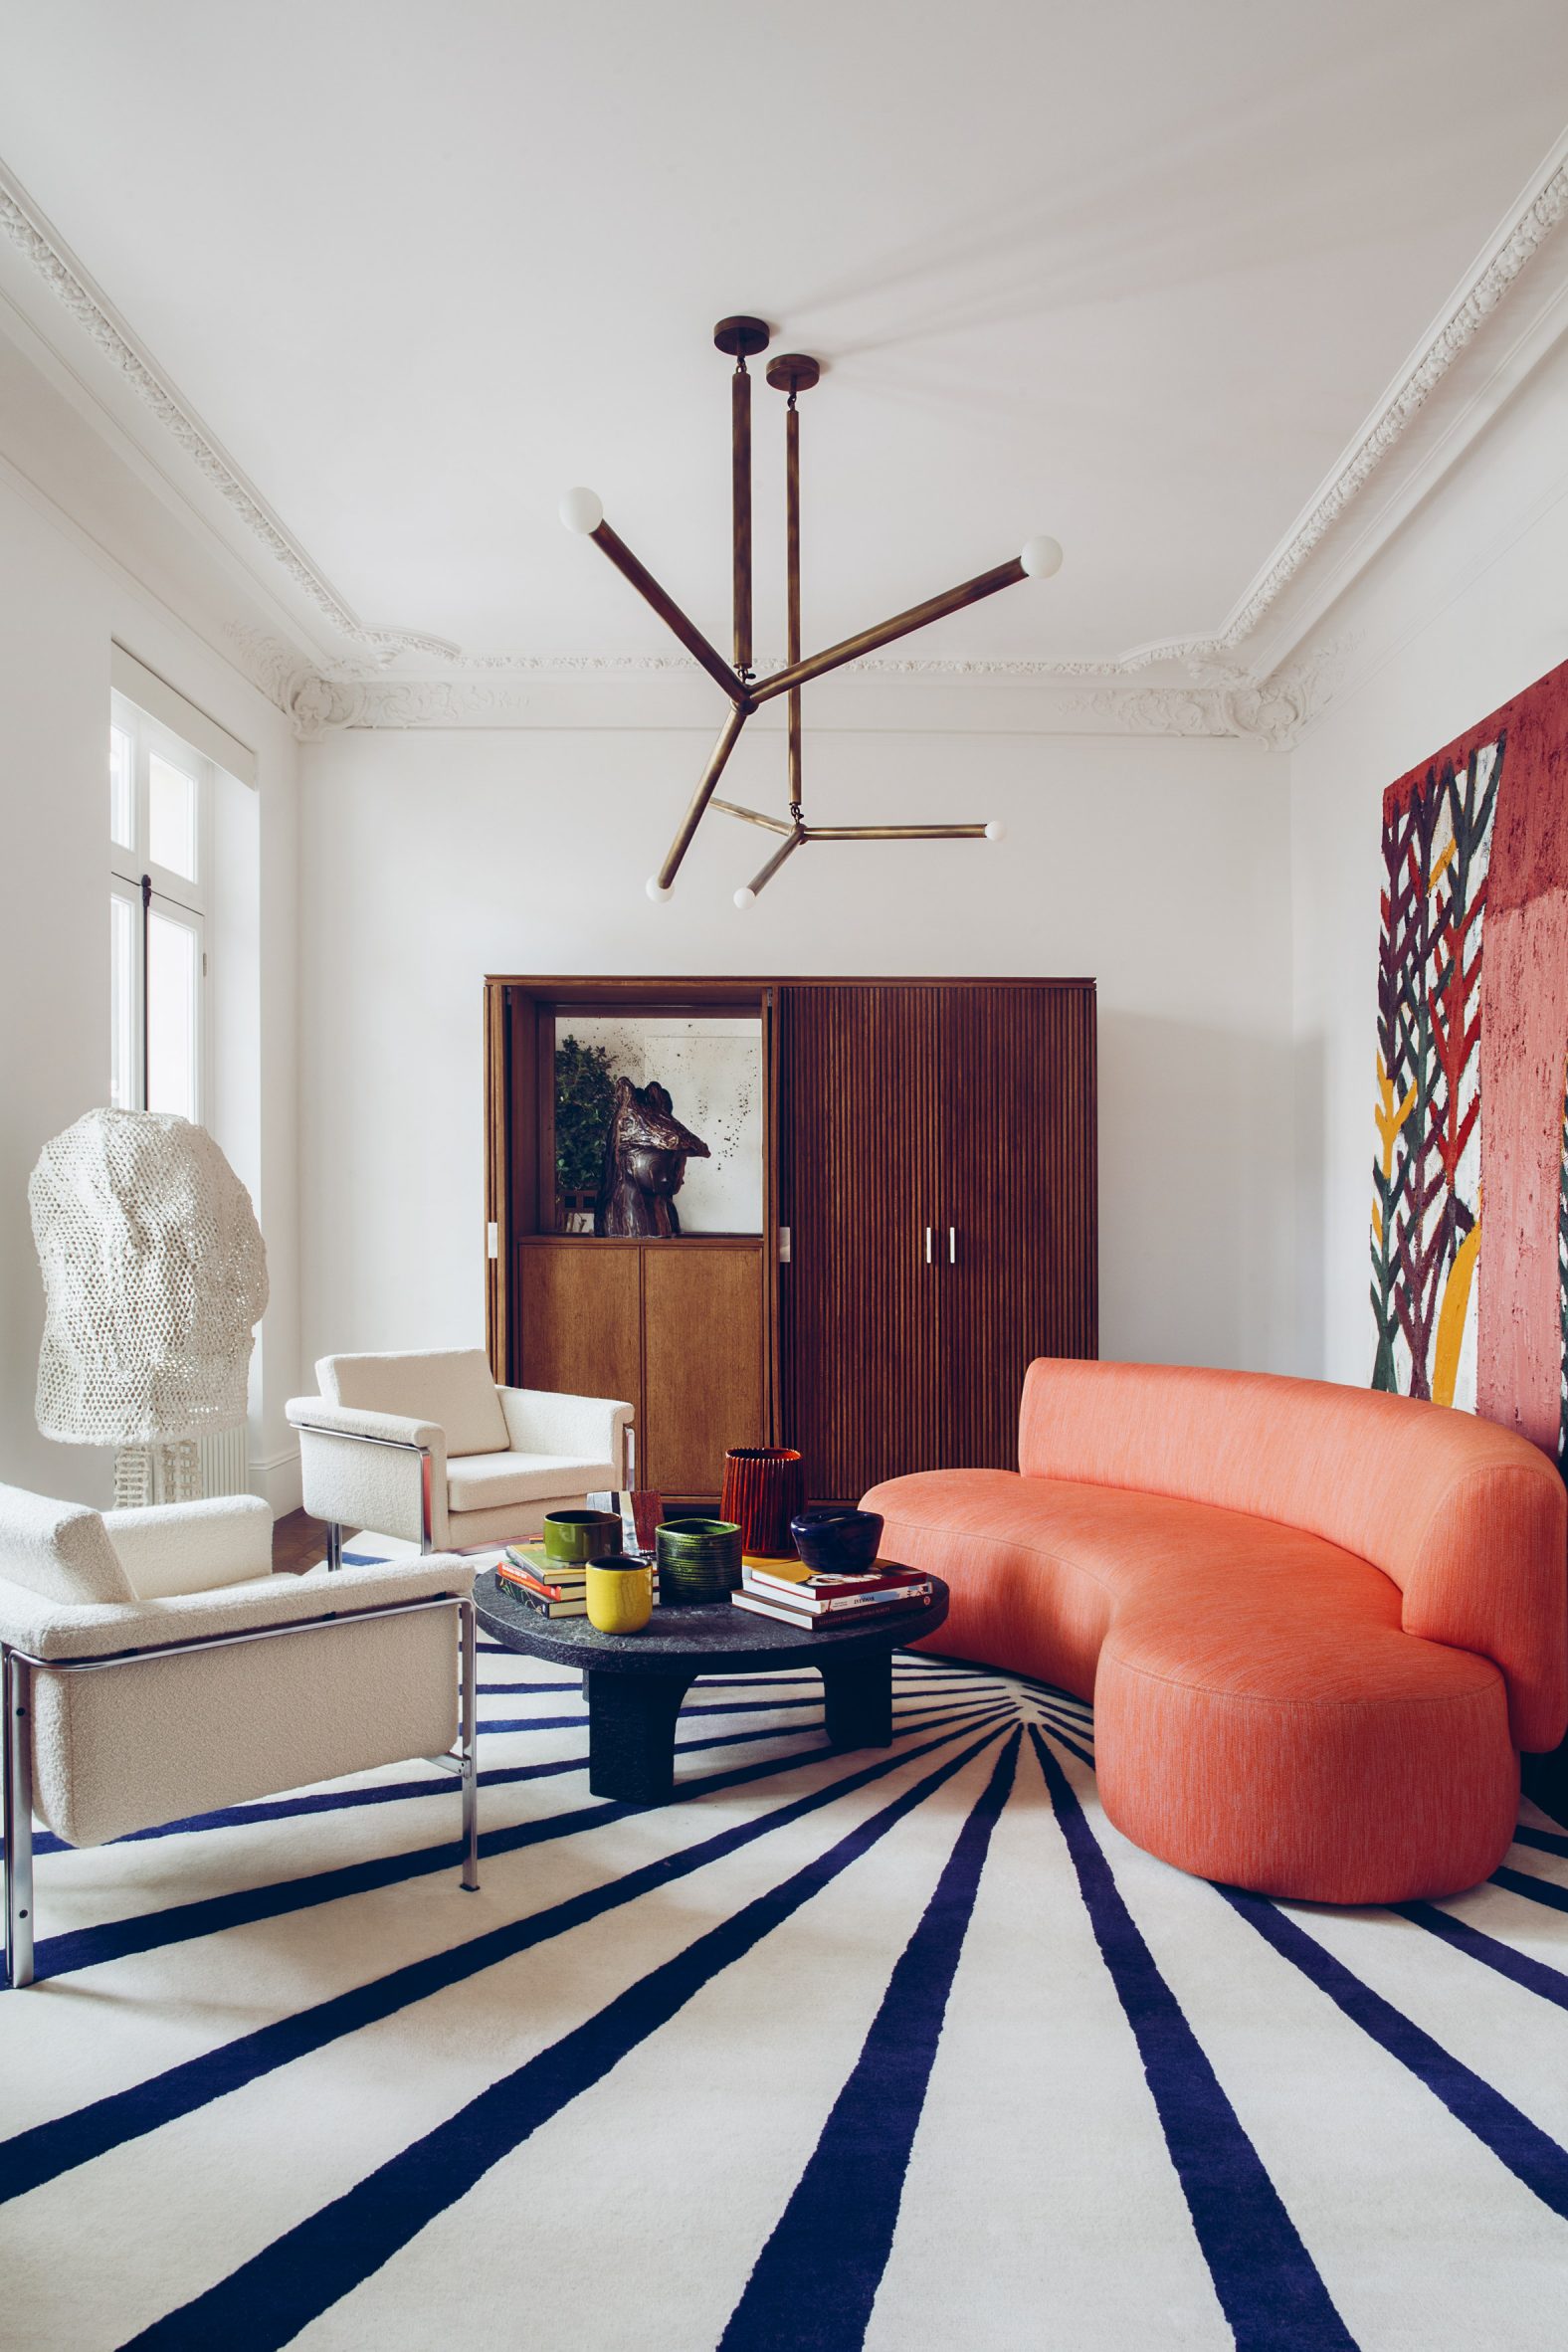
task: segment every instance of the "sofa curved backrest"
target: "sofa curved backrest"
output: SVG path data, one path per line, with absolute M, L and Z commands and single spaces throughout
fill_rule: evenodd
M 1401 1589 L 1406 1632 L 1490 1657 L 1504 1674 L 1515 1744 L 1536 1751 L 1554 1747 L 1568 1729 L 1568 1502 L 1558 1469 L 1523 1438 L 1470 1414 L 1381 1393 L 1267 1374 L 1044 1358 L 1028 1367 L 1021 1406 L 1019 1461 L 1024 1475 L 1123 1486 L 1223 1507 L 1302 1528 L 1372 1562 Z

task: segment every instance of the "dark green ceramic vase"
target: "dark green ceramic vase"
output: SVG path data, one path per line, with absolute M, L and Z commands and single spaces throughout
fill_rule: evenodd
M 737 1523 L 711 1518 L 680 1518 L 663 1521 L 656 1533 L 661 1605 L 667 1607 L 720 1601 L 739 1586 L 741 1574 L 741 1531 Z

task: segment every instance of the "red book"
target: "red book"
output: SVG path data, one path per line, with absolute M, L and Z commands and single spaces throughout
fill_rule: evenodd
M 580 1576 L 574 1582 L 558 1583 L 509 1556 L 496 1562 L 495 1569 L 497 1579 L 514 1585 L 539 1598 L 555 1602 L 583 1599 L 585 1591 L 585 1579 Z

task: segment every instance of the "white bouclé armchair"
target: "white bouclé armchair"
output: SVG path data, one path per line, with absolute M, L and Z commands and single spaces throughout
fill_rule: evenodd
M 620 1401 L 496 1386 L 483 1350 L 327 1355 L 315 1364 L 320 1394 L 290 1402 L 287 1417 L 299 1434 L 304 1509 L 328 1524 L 328 1566 L 338 1565 L 344 1526 L 419 1543 L 423 1551 L 479 1549 L 534 1534 L 547 1511 L 582 1506 L 587 1492 L 628 1486 L 633 1407 Z
M 0 1678 L 4 1707 L 5 1949 L 11 1987 L 33 1978 L 33 1819 L 73 1847 L 87 1847 L 318 1781 L 426 1756 L 461 1778 L 464 1886 L 478 1887 L 475 1643 L 471 1564 L 448 1555 L 290 1576 L 271 1573 L 272 1512 L 261 1499 L 240 1495 L 104 1514 L 0 1484 Z

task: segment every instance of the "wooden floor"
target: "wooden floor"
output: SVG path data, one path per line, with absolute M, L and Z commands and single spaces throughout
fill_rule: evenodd
M 300 1509 L 275 1521 L 273 1535 L 273 1564 L 275 1573 L 302 1573 L 325 1557 L 325 1525 L 309 1517 Z

